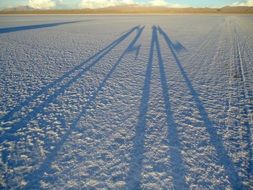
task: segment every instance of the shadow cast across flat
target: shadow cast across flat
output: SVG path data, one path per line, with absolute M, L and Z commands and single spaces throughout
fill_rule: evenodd
M 137 190 L 141 188 L 141 173 L 143 157 L 144 149 L 145 132 L 146 130 L 147 120 L 148 104 L 150 96 L 150 89 L 152 74 L 152 69 L 154 53 L 155 43 L 155 31 L 153 30 L 150 49 L 148 62 L 144 81 L 144 85 L 142 91 L 142 96 L 139 111 L 138 121 L 136 126 L 135 129 L 135 135 L 133 141 L 133 148 L 130 154 L 131 154 L 131 158 L 129 170 L 127 174 L 126 181 L 126 189 L 129 190 L 135 189 Z
M 236 190 L 240 189 L 241 190 L 246 189 L 243 184 L 240 177 L 237 172 L 233 162 L 229 156 L 227 151 L 224 146 L 222 140 L 219 136 L 217 132 L 217 130 L 214 126 L 213 122 L 209 119 L 208 114 L 201 100 L 197 91 L 195 90 L 189 77 L 178 57 L 174 48 L 173 47 L 173 43 L 167 34 L 159 27 L 158 26 L 158 30 L 160 34 L 164 37 L 164 39 L 168 46 L 172 54 L 178 68 L 180 72 L 183 77 L 188 88 L 199 111 L 199 113 L 210 137 L 210 141 L 214 148 L 215 148 L 217 156 L 218 156 L 219 165 L 224 166 L 225 175 L 228 176 L 228 179 L 231 185 L 232 189 Z
M 4 28 L 0 28 L 0 34 L 6 33 L 17 32 L 26 30 L 30 30 L 46 28 L 59 26 L 62 25 L 78 23 L 83 22 L 87 22 L 92 20 L 88 20 L 86 21 L 76 21 L 64 22 L 52 23 L 44 24 L 32 25 L 22 26 L 12 27 Z
M 51 151 L 43 162 L 38 169 L 27 175 L 25 178 L 28 183 L 23 189 L 35 189 L 39 188 L 39 183 L 44 173 L 48 173 L 50 171 L 50 167 L 51 165 L 57 158 L 58 153 L 61 149 L 64 144 L 72 133 L 73 131 L 78 130 L 78 124 L 81 118 L 85 116 L 88 110 L 94 103 L 97 97 L 103 90 L 106 85 L 106 82 L 109 80 L 119 64 L 121 63 L 123 58 L 128 54 L 131 52 L 133 52 L 132 49 L 139 49 L 135 47 L 141 47 L 135 45 L 140 37 L 144 29 L 144 27 L 140 28 L 140 27 L 136 28 L 135 27 L 136 33 L 136 34 L 134 38 L 127 48 L 125 50 L 120 56 L 116 63 L 113 65 L 111 69 L 105 77 L 100 83 L 96 90 L 89 96 L 86 104 L 82 107 L 81 111 L 78 115 L 72 122 L 67 132 L 55 146 L 55 148 Z M 63 119 L 62 124 L 66 129 L 68 127 Z M 86 131 L 85 130 L 84 128 L 82 132 Z
M 168 139 L 170 150 L 169 151 L 171 161 L 172 171 L 172 175 L 174 182 L 174 189 L 187 189 L 188 187 L 185 181 L 185 170 L 180 149 L 181 147 L 176 127 L 176 124 L 174 120 L 172 110 L 171 111 L 170 99 L 168 83 L 161 54 L 160 46 L 157 31 L 157 27 L 153 26 L 152 29 L 152 34 L 151 43 L 148 62 L 144 81 L 144 85 L 142 91 L 142 96 L 139 111 L 139 119 L 135 128 L 135 135 L 133 141 L 133 148 L 131 152 L 131 158 L 130 167 L 126 179 L 126 189 L 129 190 L 135 189 L 137 190 L 141 189 L 141 175 L 143 164 L 142 165 L 143 160 L 145 135 L 147 126 L 147 114 L 149 107 L 150 92 L 152 76 L 152 71 L 155 49 L 157 52 L 159 68 L 161 79 L 161 83 L 163 94 L 164 102 L 164 106 L 166 113 L 166 117 L 168 128 Z
M 35 118 L 39 113 L 43 112 L 43 109 L 48 106 L 51 102 L 55 101 L 57 97 L 63 94 L 66 90 L 68 88 L 72 85 L 89 70 L 113 49 L 129 36 L 134 31 L 139 29 L 139 26 L 136 26 L 117 39 L 105 48 L 100 51 L 79 65 L 67 72 L 59 78 L 49 84 L 21 103 L 0 119 L 0 121 L 4 121 L 4 122 L 12 120 L 14 115 L 28 105 L 42 94 L 47 94 L 49 90 L 56 89 L 53 94 L 49 95 L 43 102 L 33 108 L 31 112 L 24 116 L 17 122 L 11 125 L 9 129 L 5 130 L 1 135 L 0 142 L 1 143 L 6 140 L 16 140 L 13 134 L 18 130 L 27 126 L 28 122 Z M 60 84 L 63 80 L 67 78 L 76 71 L 79 72 L 74 76 L 68 81 L 67 81 L 61 85 Z M 86 64 L 91 61 L 91 63 L 86 65 Z M 81 67 L 86 66 L 83 68 Z M 130 48 L 133 49 L 133 47 Z
M 160 46 L 157 33 L 157 29 L 155 26 L 156 32 L 156 42 L 159 67 L 160 74 L 161 80 L 160 79 L 163 93 L 164 103 L 164 108 L 166 113 L 166 117 L 168 128 L 168 134 L 167 136 L 169 148 L 169 153 L 171 162 L 170 166 L 172 171 L 172 175 L 174 183 L 174 188 L 183 190 L 185 189 L 189 189 L 189 187 L 186 182 L 185 180 L 185 176 L 186 170 L 184 166 L 184 164 L 181 152 L 182 147 L 180 141 L 178 132 L 177 128 L 177 124 L 174 119 L 173 111 L 172 110 L 170 101 L 171 97 L 170 96 L 168 83 L 167 74 L 165 70 L 164 63 L 163 59 L 162 58 Z

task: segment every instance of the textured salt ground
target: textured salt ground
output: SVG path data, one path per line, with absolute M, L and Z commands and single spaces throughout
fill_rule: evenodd
M 91 16 L 87 17 L 83 16 L 41 16 L 33 17 L 1 17 L 0 39 L 1 43 L 1 74 L 0 79 L 1 107 L 1 188 L 6 189 L 161 189 L 249 189 L 253 188 L 252 169 L 252 116 L 253 62 L 252 16 L 246 16 Z

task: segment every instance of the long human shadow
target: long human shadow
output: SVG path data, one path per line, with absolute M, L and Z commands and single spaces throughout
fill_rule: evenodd
M 13 115 L 29 104 L 31 102 L 40 96 L 40 95 L 45 94 L 52 88 L 60 83 L 65 79 L 69 77 L 70 77 L 70 75 L 79 70 L 89 62 L 99 56 L 102 58 L 105 54 L 104 53 L 105 51 L 113 49 L 115 47 L 121 42 L 135 30 L 139 27 L 137 26 L 124 34 L 104 48 L 80 64 L 76 66 L 72 69 L 65 73 L 60 77 L 47 85 L 40 90 L 36 92 L 31 96 L 30 96 L 15 107 L 5 115 L 0 118 L 0 121 L 6 122 L 11 120 L 13 117 Z M 103 56 L 100 55 L 102 54 Z
M 155 29 L 153 28 L 152 34 L 151 45 L 149 55 L 148 63 L 147 65 L 145 77 L 143 89 L 141 102 L 139 110 L 138 122 L 135 128 L 135 136 L 133 140 L 133 148 L 131 152 L 131 160 L 130 164 L 129 171 L 126 178 L 126 189 L 131 190 L 135 189 L 136 190 L 140 189 L 141 187 L 141 171 L 143 158 L 144 148 L 145 133 L 146 129 L 147 120 L 148 104 L 150 96 L 150 87 L 152 76 L 152 68 L 154 55 L 155 39 Z
M 0 34 L 7 33 L 22 31 L 27 30 L 31 30 L 44 28 L 55 27 L 60 25 L 71 24 L 80 22 L 84 22 L 82 21 L 73 21 L 69 22 L 64 22 L 52 23 L 44 24 L 34 25 L 20 26 L 14 27 L 0 28 Z M 87 21 L 89 21 L 88 19 Z
M 133 52 L 132 49 L 136 49 L 136 47 L 141 47 L 139 46 L 135 46 L 135 45 L 140 37 L 144 29 L 144 27 L 138 29 L 135 37 L 129 45 L 124 51 L 108 73 L 105 77 L 101 82 L 97 88 L 88 98 L 88 100 L 86 104 L 82 107 L 81 111 L 78 115 L 72 122 L 69 129 L 66 133 L 61 139 L 55 146 L 55 148 L 51 151 L 43 162 L 38 169 L 34 171 L 25 177 L 25 179 L 28 183 L 27 184 L 23 189 L 35 189 L 39 188 L 39 183 L 41 178 L 42 178 L 44 173 L 50 171 L 50 167 L 52 163 L 56 160 L 58 153 L 64 144 L 72 133 L 74 131 L 78 129 L 78 122 L 80 121 L 81 117 L 85 117 L 86 114 L 88 109 L 92 106 L 96 99 L 98 95 L 102 92 L 104 87 L 105 87 L 106 83 L 111 77 L 111 76 L 117 67 L 121 62 L 122 60 L 130 51 Z M 67 128 L 66 124 L 67 123 L 63 122 L 61 123 Z M 85 129 L 82 130 L 85 131 Z
M 177 129 L 177 125 L 174 119 L 173 112 L 171 108 L 169 89 L 167 76 L 165 71 L 164 64 L 161 53 L 160 46 L 157 34 L 157 28 L 155 27 L 155 34 L 156 47 L 158 58 L 159 69 L 160 73 L 162 90 L 163 92 L 164 106 L 166 113 L 166 117 L 168 128 L 168 137 L 167 135 L 168 140 L 171 163 L 170 166 L 172 170 L 172 175 L 174 182 L 174 188 L 177 189 L 189 189 L 189 187 L 186 182 L 185 180 L 185 176 L 186 170 L 184 166 L 184 165 L 181 152 L 181 145 Z
M 139 30 L 139 26 L 133 28 L 110 45 L 103 51 L 102 51 L 88 59 L 90 60 L 95 59 L 89 65 L 84 68 L 81 68 L 84 64 L 79 65 L 70 71 L 65 74 L 61 77 L 52 83 L 48 86 L 46 88 L 47 92 L 51 87 L 53 87 L 57 84 L 63 80 L 75 71 L 80 69 L 81 70 L 77 75 L 72 78 L 66 83 L 64 84 L 44 101 L 36 107 L 19 121 L 16 123 L 12 125 L 10 129 L 5 130 L 5 132 L 1 135 L 0 142 L 1 143 L 5 140 L 14 140 L 16 139 L 12 137 L 13 132 L 14 133 L 21 128 L 25 127 L 28 122 L 37 116 L 37 114 L 44 110 L 42 109 L 47 106 L 52 102 L 59 96 L 65 92 L 67 88 L 68 88 L 74 83 L 81 77 L 92 67 L 115 47 L 121 42 L 129 36 L 133 31 L 138 30 Z M 40 91 L 35 98 L 42 94 L 44 92 Z M 17 108 L 22 110 L 22 107 Z M 28 100 L 32 101 L 31 99 Z
M 246 189 L 242 183 L 241 179 L 238 174 L 233 163 L 226 150 L 223 144 L 222 140 L 218 135 L 217 130 L 214 126 L 212 122 L 210 120 L 203 104 L 199 97 L 199 95 L 192 85 L 191 81 L 183 67 L 173 47 L 173 44 L 168 35 L 159 27 L 158 28 L 159 32 L 164 38 L 175 60 L 177 66 L 187 85 L 199 111 L 201 117 L 209 134 L 211 143 L 215 149 L 218 156 L 219 164 L 224 166 L 225 173 L 228 177 L 229 181 L 231 185 L 234 190 L 242 189 Z

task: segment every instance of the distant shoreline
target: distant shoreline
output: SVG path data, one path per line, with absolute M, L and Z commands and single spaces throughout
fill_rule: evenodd
M 40 14 L 32 13 L 34 14 L 18 13 L 0 13 L 0 16 L 54 16 L 52 15 L 61 16 L 171 16 L 176 15 L 180 16 L 195 15 L 204 15 L 213 16 L 232 15 L 230 16 L 237 15 L 242 15 L 249 16 L 253 15 L 253 13 L 165 13 L 167 14 L 161 13 L 126 13 L 121 13 L 95 14 L 76 14 L 66 13 L 68 14 L 60 13 L 55 14 L 53 13 L 46 13 Z

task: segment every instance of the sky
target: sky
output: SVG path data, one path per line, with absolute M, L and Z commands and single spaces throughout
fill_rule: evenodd
M 34 8 L 43 9 L 66 9 L 73 8 L 71 9 L 80 8 L 99 8 L 112 6 L 132 4 L 148 6 L 156 6 L 179 7 L 212 7 L 235 6 L 253 6 L 253 0 L 0 0 L 0 9 L 8 8 L 27 5 Z

